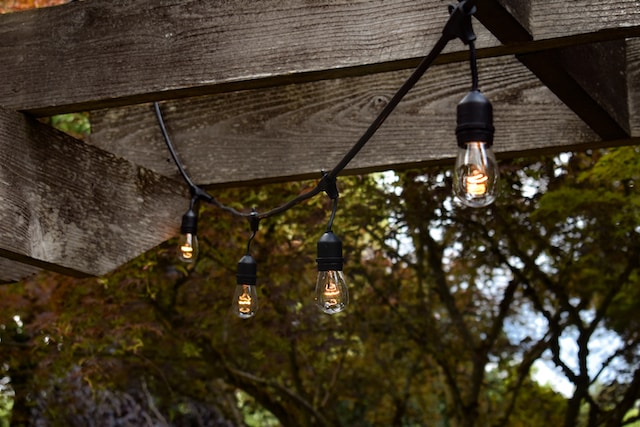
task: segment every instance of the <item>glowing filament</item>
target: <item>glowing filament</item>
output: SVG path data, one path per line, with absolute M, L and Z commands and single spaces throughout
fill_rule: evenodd
M 197 236 L 191 233 L 187 233 L 182 235 L 179 244 L 179 256 L 180 260 L 186 263 L 194 263 L 198 255 L 198 243 Z
M 249 292 L 249 285 L 243 285 L 243 292 L 238 297 L 238 309 L 239 313 L 246 315 L 252 312 L 252 308 L 251 310 L 252 302 L 252 298 Z
M 189 245 L 185 244 L 186 245 L 182 245 L 180 249 L 181 249 L 182 253 L 182 257 L 186 259 L 191 259 L 193 256 L 193 247 Z
M 340 290 L 334 281 L 332 280 L 325 284 L 324 293 L 325 304 L 332 306 L 337 305 L 341 294 Z
M 466 177 L 466 189 L 467 193 L 473 196 L 481 196 L 487 193 L 487 185 L 489 177 L 478 170 L 474 170 L 471 174 Z

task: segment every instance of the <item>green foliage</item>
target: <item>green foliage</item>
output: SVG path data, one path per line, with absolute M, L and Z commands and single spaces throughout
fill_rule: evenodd
M 10 417 L 13 404 L 13 400 L 10 394 L 3 387 L 0 391 L 0 427 L 10 427 Z
M 279 421 L 271 413 L 267 411 L 249 395 L 239 390 L 237 393 L 238 406 L 242 412 L 244 421 L 248 427 L 276 427 L 280 425 Z
M 70 113 L 68 114 L 64 114 L 53 116 L 48 119 L 50 124 L 54 127 L 77 138 L 82 139 L 90 134 L 91 128 L 88 113 Z

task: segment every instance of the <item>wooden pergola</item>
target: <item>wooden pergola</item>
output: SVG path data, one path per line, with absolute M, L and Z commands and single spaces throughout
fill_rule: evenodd
M 321 169 L 330 169 L 346 152 L 437 39 L 448 16 L 446 2 L 433 0 L 215 0 L 86 0 L 55 7 L 0 16 L 0 283 L 16 281 L 41 269 L 77 275 L 102 275 L 176 234 L 189 199 L 165 146 L 150 102 L 161 101 L 167 125 L 187 170 L 198 184 L 214 187 L 317 177 Z M 478 0 L 476 28 L 481 88 L 494 105 L 496 133 L 494 148 L 501 158 L 640 143 L 640 0 Z M 347 169 L 351 173 L 415 167 L 453 159 L 454 151 L 455 106 L 470 86 L 466 46 L 454 40 Z M 38 117 L 91 110 L 92 133 L 87 141 L 79 141 L 38 121 Z

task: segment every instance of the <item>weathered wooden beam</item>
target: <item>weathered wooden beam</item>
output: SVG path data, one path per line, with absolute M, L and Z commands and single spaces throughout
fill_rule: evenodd
M 126 105 L 157 100 L 368 74 L 412 67 L 418 57 L 423 56 L 439 35 L 448 15 L 444 3 L 407 0 L 354 2 L 343 0 L 323 0 L 311 2 L 300 0 L 174 1 L 155 2 L 140 0 L 93 0 L 89 2 L 75 2 L 62 6 L 0 16 L 0 56 L 4 59 L 0 68 L 0 105 L 41 115 Z M 477 26 L 478 46 L 491 49 L 487 54 L 496 55 L 529 52 L 570 43 L 581 43 L 629 37 L 640 34 L 640 15 L 635 0 L 606 1 L 586 0 L 580 10 L 560 0 L 536 0 L 525 13 L 530 17 L 534 41 L 501 46 L 482 26 Z M 465 60 L 462 43 L 454 43 L 440 62 Z M 519 10 L 528 2 L 502 0 L 504 11 Z M 498 0 L 479 0 L 479 13 L 489 5 Z M 499 19 L 491 28 L 495 31 L 505 23 Z
M 632 135 L 636 136 L 640 136 L 640 38 L 627 40 L 627 64 L 629 112 L 630 120 L 630 130 Z
M 197 1 L 93 0 L 89 2 L 76 2 L 57 7 L 0 16 L 0 57 L 4 58 L 0 70 L 0 105 L 13 109 L 43 115 L 212 93 L 322 79 L 347 74 L 363 74 L 406 65 L 396 63 L 423 56 L 440 35 L 448 14 L 446 4 L 409 0 L 355 2 L 340 0 L 277 0 Z
M 192 177 L 201 184 L 221 185 L 319 176 L 320 169 L 331 169 L 349 149 L 408 75 L 406 70 L 361 77 L 334 80 L 232 93 L 164 103 L 165 120 L 179 154 Z M 514 58 L 489 58 L 480 61 L 480 86 L 494 105 L 496 132 L 495 150 L 502 156 L 516 156 L 529 152 L 546 153 L 636 143 L 637 139 L 629 138 L 603 141 L 554 95 L 528 70 Z M 432 68 L 401 103 L 365 148 L 348 167 L 350 173 L 413 167 L 451 160 L 455 154 L 455 106 L 469 89 L 470 83 L 466 64 L 447 64 Z M 165 147 L 151 105 L 97 111 L 92 117 L 93 129 L 90 141 L 159 173 L 177 177 L 175 168 Z M 636 92 L 633 96 L 637 103 L 640 92 Z
M 531 4 L 531 0 L 514 0 L 510 1 L 502 0 L 478 0 L 478 4 L 477 11 L 475 15 L 477 19 L 497 37 L 497 39 L 503 43 L 515 43 L 533 41 L 532 31 L 530 26 Z
M 4 258 L 0 258 L 0 284 L 5 284 L 19 281 L 38 272 L 38 268 L 28 265 L 23 264 Z
M 535 73 L 537 77 L 594 130 L 601 138 L 608 140 L 626 138 L 630 132 L 627 92 L 626 59 L 625 40 L 580 46 L 550 51 L 546 51 L 518 56 L 519 60 Z
M 524 64 L 571 109 L 588 124 L 601 137 L 606 140 L 624 139 L 630 135 L 628 104 L 626 96 L 627 88 L 625 39 L 620 40 L 545 50 L 517 55 L 520 61 Z M 534 31 L 544 34 L 539 27 L 549 21 L 563 20 L 568 26 L 575 28 L 575 20 L 584 20 L 577 13 L 603 18 L 619 11 L 608 5 L 581 5 L 562 3 L 552 0 L 539 1 L 536 8 L 526 1 L 485 0 L 481 2 L 477 17 L 504 44 L 515 43 L 534 39 Z M 540 14 L 542 2 L 546 5 L 544 15 Z M 637 4 L 634 13 L 639 16 Z
M 175 182 L 97 148 L 86 144 L 22 114 L 0 108 L 0 256 L 22 263 L 68 274 L 85 275 L 102 275 L 171 237 L 177 229 L 181 212 L 185 207 L 184 192 Z

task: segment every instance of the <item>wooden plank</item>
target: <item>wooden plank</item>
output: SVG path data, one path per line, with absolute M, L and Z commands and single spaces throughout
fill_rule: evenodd
M 583 0 L 577 1 L 555 0 L 533 0 L 528 12 L 529 18 L 529 25 L 535 40 L 539 40 L 591 33 L 604 33 L 618 29 L 622 30 L 635 31 L 633 27 L 638 27 L 640 20 L 640 8 L 637 0 Z M 512 7 L 516 5 L 520 8 L 522 0 L 499 0 L 505 4 L 509 4 Z
M 514 0 L 510 1 L 500 0 L 478 0 L 478 6 L 475 16 L 485 27 L 489 28 L 501 43 L 512 43 L 525 42 L 533 40 L 532 31 L 530 27 L 531 4 L 531 0 Z
M 0 284 L 6 284 L 19 281 L 29 276 L 36 274 L 40 269 L 32 266 L 23 264 L 4 258 L 0 258 Z
M 629 134 L 629 116 L 627 95 L 626 54 L 624 41 L 611 42 L 580 46 L 551 51 L 546 51 L 518 56 L 519 60 L 535 73 L 538 78 L 548 87 L 602 138 L 608 140 L 626 138 Z
M 169 238 L 176 233 L 186 203 L 184 191 L 174 182 L 74 138 L 18 113 L 0 109 L 0 256 L 34 266 L 76 275 L 102 275 Z
M 601 137 L 607 141 L 629 137 L 629 118 L 628 105 L 626 97 L 627 88 L 625 39 L 612 41 L 567 47 L 517 55 L 520 61 L 524 64 L 548 87 Z M 556 26 L 546 25 L 539 26 L 549 21 L 556 21 L 556 13 L 568 22 L 569 18 L 574 19 L 571 12 L 580 11 L 587 15 L 601 18 L 626 9 L 629 5 L 622 2 L 620 9 L 594 4 L 565 6 L 567 2 L 545 1 L 546 8 L 537 7 L 533 11 L 530 3 L 521 1 L 510 3 L 508 12 L 503 0 L 486 0 L 481 5 L 486 7 L 477 15 L 479 20 L 493 32 L 502 43 L 515 43 L 534 38 L 533 31 L 538 39 L 549 35 L 544 32 L 550 28 L 555 31 Z M 639 16 L 637 5 L 629 11 L 631 15 Z M 583 31 L 585 27 L 576 27 Z
M 413 0 L 373 1 L 325 0 L 311 2 L 302 0 L 173 1 L 117 0 L 93 0 L 89 2 L 75 2 L 57 7 L 0 16 L 0 56 L 3 60 L 0 70 L 0 106 L 42 115 L 202 94 L 269 86 L 286 83 L 322 79 L 346 73 L 361 74 L 407 66 L 404 61 L 425 55 L 440 35 L 448 16 L 446 4 Z M 485 30 L 483 38 L 492 38 Z M 460 42 L 455 49 L 464 49 Z
M 320 170 L 332 168 L 353 144 L 409 73 L 397 72 L 232 93 L 164 103 L 166 123 L 179 153 L 188 171 L 198 183 L 210 185 L 228 185 L 251 182 L 317 177 Z M 480 60 L 480 86 L 494 104 L 497 131 L 495 149 L 502 156 L 516 156 L 528 152 L 556 152 L 570 149 L 635 143 L 633 139 L 603 141 L 514 58 L 493 58 Z M 433 67 L 407 96 L 365 148 L 347 168 L 350 173 L 413 167 L 451 160 L 455 154 L 455 106 L 470 87 L 467 65 L 450 64 Z M 159 173 L 177 177 L 175 168 L 165 147 L 151 105 L 101 111 L 92 116 L 93 130 L 90 141 Z
M 62 6 L 0 16 L 0 55 L 3 59 L 0 69 L 0 106 L 42 115 L 125 105 L 150 101 L 359 75 L 402 69 L 413 66 L 417 57 L 423 56 L 439 35 L 448 15 L 443 3 L 412 0 L 378 0 L 362 1 L 340 0 L 280 0 L 195 1 L 93 0 L 89 2 L 75 2 Z M 583 0 L 581 9 L 557 0 L 538 0 L 531 3 L 530 14 L 534 39 L 545 41 L 544 45 L 518 43 L 505 49 L 480 25 L 476 26 L 480 47 L 493 49 L 489 54 L 519 53 L 565 43 L 629 37 L 640 32 L 640 17 L 635 0 L 607 1 Z M 440 62 L 459 61 L 466 58 L 461 43 L 454 43 Z M 503 2 L 506 10 L 527 2 Z
M 627 41 L 627 65 L 628 87 L 628 99 L 630 123 L 630 130 L 632 135 L 636 136 L 640 136 L 640 39 L 631 39 Z

